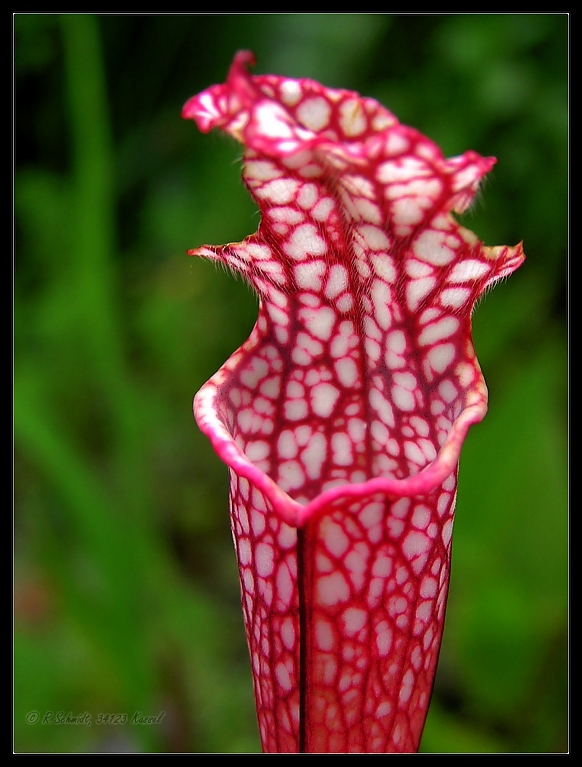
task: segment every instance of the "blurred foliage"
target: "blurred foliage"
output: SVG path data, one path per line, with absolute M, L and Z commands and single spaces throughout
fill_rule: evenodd
M 480 200 L 463 221 L 489 244 L 525 243 L 527 264 L 483 301 L 474 315 L 475 344 L 490 387 L 490 412 L 484 423 L 473 429 L 462 455 L 450 601 L 437 681 L 422 746 L 424 752 L 561 752 L 567 749 L 567 409 L 566 368 L 568 16 L 561 14 L 388 15 L 384 14 L 92 15 L 14 15 L 15 62 L 15 523 L 14 751 L 19 752 L 258 752 L 259 746 L 227 510 L 227 473 L 189 415 L 193 394 L 251 331 L 257 306 L 245 284 L 185 255 L 190 246 L 239 240 L 256 229 L 257 215 L 239 180 L 240 148 L 220 135 L 202 136 L 179 116 L 185 99 L 224 77 L 235 50 L 250 47 L 258 57 L 257 71 L 304 76 L 378 98 L 400 118 L 438 141 L 449 157 L 471 148 L 499 159 Z M 97 725 L 98 713 L 165 713 L 159 725 Z M 27 713 L 90 713 L 93 726 L 27 724 Z

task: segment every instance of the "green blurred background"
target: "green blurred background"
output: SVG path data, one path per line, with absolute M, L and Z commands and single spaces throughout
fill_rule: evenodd
M 435 691 L 421 749 L 426 752 L 560 752 L 567 749 L 567 221 L 568 17 L 564 15 L 486 15 L 284 14 L 232 15 L 15 15 L 15 58 L 15 494 L 14 750 L 18 752 L 253 752 L 259 747 L 227 509 L 227 473 L 190 416 L 192 395 L 248 335 L 256 315 L 256 299 L 239 279 L 184 254 L 189 247 L 239 240 L 257 229 L 258 216 L 240 181 L 240 147 L 218 134 L 203 136 L 179 115 L 186 98 L 224 79 L 235 50 L 250 47 L 258 57 L 256 72 L 311 78 L 377 98 L 400 118 L 436 140 L 448 157 L 471 149 L 499 158 L 480 199 L 462 221 L 490 245 L 524 242 L 527 263 L 481 302 L 474 317 L 475 345 L 490 388 L 490 411 L 485 422 L 473 429 L 463 451 L 448 616 Z M 93 725 L 28 724 L 28 712 L 90 713 Z M 157 725 L 97 725 L 98 713 L 164 715 Z

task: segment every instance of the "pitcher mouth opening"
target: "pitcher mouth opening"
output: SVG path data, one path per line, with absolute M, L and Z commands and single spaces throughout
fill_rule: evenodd
M 257 460 L 256 455 L 249 455 L 242 444 L 228 430 L 235 414 L 219 389 L 233 372 L 229 369 L 232 359 L 197 394 L 194 403 L 194 412 L 200 428 L 210 439 L 217 453 L 234 474 L 261 490 L 273 509 L 289 525 L 301 527 L 313 516 L 325 509 L 345 500 L 381 495 L 395 498 L 427 495 L 440 486 L 447 477 L 456 471 L 461 448 L 470 425 L 482 421 L 487 409 L 487 389 L 481 376 L 464 399 L 464 408 L 450 426 L 444 443 L 435 454 L 434 459 L 418 466 L 418 470 L 405 477 L 396 477 L 388 475 L 362 476 L 358 481 L 337 479 L 331 486 L 323 484 L 311 497 L 293 493 L 281 486 L 278 473 L 265 470 L 265 464 L 272 459 L 266 452 Z M 257 443 L 264 446 L 261 440 L 251 440 L 252 450 L 256 450 Z M 238 365 L 240 358 L 237 352 L 233 364 Z M 364 474 L 358 467 L 357 473 Z

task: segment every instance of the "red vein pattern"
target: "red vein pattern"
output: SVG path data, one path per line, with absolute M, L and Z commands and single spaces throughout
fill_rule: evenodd
M 266 752 L 416 752 L 429 704 L 443 626 L 448 585 L 458 457 L 467 429 L 486 415 L 487 391 L 471 342 L 471 311 L 485 289 L 515 270 L 524 260 L 522 247 L 486 247 L 450 215 L 466 209 L 495 160 L 471 152 L 446 160 L 435 144 L 373 100 L 348 91 L 330 90 L 313 81 L 247 74 L 252 53 L 237 53 L 225 84 L 213 86 L 187 102 L 182 113 L 205 132 L 218 127 L 245 145 L 243 179 L 261 211 L 260 229 L 241 243 L 203 247 L 190 252 L 223 263 L 244 276 L 260 296 L 259 317 L 251 335 L 195 397 L 195 418 L 230 471 L 232 529 L 239 564 L 242 599 L 262 745 Z

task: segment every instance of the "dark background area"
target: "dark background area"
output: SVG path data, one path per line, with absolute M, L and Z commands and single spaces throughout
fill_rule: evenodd
M 438 142 L 448 157 L 470 149 L 499 158 L 475 206 L 462 219 L 489 245 L 524 243 L 527 262 L 480 303 L 474 317 L 474 343 L 490 389 L 490 414 L 470 433 L 461 458 L 451 589 L 438 675 L 421 750 L 427 752 L 562 752 L 568 748 L 567 581 L 567 405 L 568 15 L 560 14 L 389 15 L 385 14 L 77 15 L 14 15 L 15 272 L 14 277 L 14 598 L 14 751 L 19 752 L 250 752 L 260 750 L 227 509 L 227 473 L 190 416 L 193 394 L 248 335 L 256 315 L 256 299 L 239 279 L 185 254 L 188 247 L 239 240 L 256 230 L 259 217 L 240 181 L 241 148 L 220 134 L 200 135 L 193 123 L 180 120 L 180 108 L 190 96 L 224 79 L 235 50 L 250 47 L 257 56 L 256 72 L 308 78 L 375 97 L 404 121 Z M 98 715 L 139 713 L 163 717 L 156 725 L 97 723 Z M 93 725 L 42 724 L 46 712 L 89 713 Z

